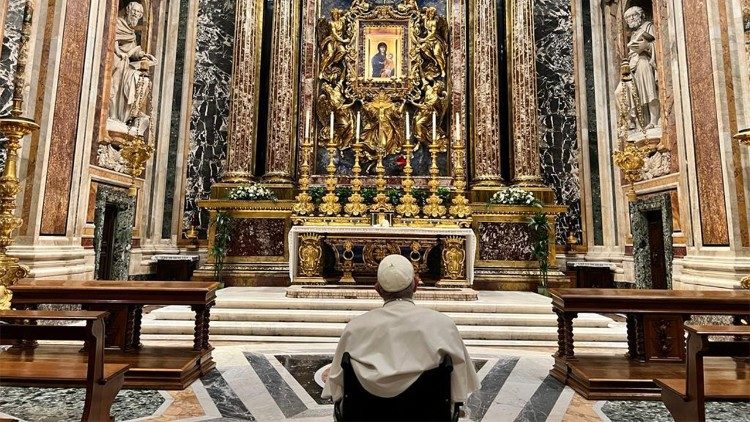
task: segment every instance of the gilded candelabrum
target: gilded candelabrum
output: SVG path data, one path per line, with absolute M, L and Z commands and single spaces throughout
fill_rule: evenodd
M 440 150 L 437 137 L 433 135 L 433 140 L 429 147 L 429 149 L 431 156 L 430 178 L 428 185 L 431 195 L 427 198 L 423 210 L 424 218 L 441 218 L 445 217 L 446 211 L 446 207 L 442 204 L 442 200 L 437 194 L 440 183 L 438 179 L 439 171 L 437 164 L 437 155 Z
M 22 225 L 22 219 L 15 216 L 16 204 L 16 199 L 19 189 L 19 185 L 17 165 L 21 141 L 24 137 L 40 128 L 33 120 L 21 116 L 23 109 L 23 95 L 25 86 L 26 68 L 28 60 L 28 42 L 30 37 L 33 12 L 33 5 L 32 1 L 26 1 L 16 69 L 14 76 L 14 85 L 11 114 L 0 118 L 0 131 L 7 139 L 5 143 L 6 153 L 5 167 L 0 178 L 0 310 L 10 309 L 12 294 L 9 288 L 17 281 L 27 276 L 30 270 L 25 266 L 18 263 L 18 258 L 7 256 L 7 247 L 14 243 L 14 232 Z
M 377 177 L 375 183 L 377 193 L 374 200 L 374 204 L 370 208 L 371 212 L 375 213 L 390 212 L 394 211 L 393 205 L 389 203 L 389 199 L 385 192 L 387 182 L 384 176 L 385 170 L 383 163 L 383 157 L 385 150 L 383 149 L 378 149 L 376 171 Z
M 750 290 L 750 276 L 746 276 L 741 280 L 740 284 L 743 289 L 747 289 Z
M 328 175 L 326 181 L 327 194 L 323 198 L 322 202 L 319 208 L 320 211 L 323 216 L 336 216 L 341 210 L 341 205 L 338 197 L 335 193 L 335 189 L 338 183 L 337 177 L 335 175 L 336 168 L 335 161 L 336 145 L 332 131 L 331 130 L 332 135 L 327 145 L 327 149 L 329 157 L 329 162 L 327 166 L 327 171 Z
M 308 193 L 310 182 L 310 169 L 309 158 L 312 148 L 312 144 L 308 135 L 302 143 L 302 152 L 303 160 L 301 166 L 301 177 L 299 183 L 299 192 L 296 198 L 296 202 L 292 208 L 294 213 L 299 216 L 304 216 L 311 215 L 314 211 L 314 206 L 311 195 Z
M 460 131 L 457 128 L 452 147 L 452 153 L 454 157 L 454 186 L 455 190 L 449 212 L 452 217 L 462 219 L 470 217 L 472 212 L 471 208 L 469 205 L 470 201 L 464 196 L 466 187 L 464 161 L 465 159 L 465 145 L 460 135 Z M 460 126 L 460 121 L 457 117 L 456 124 Z
M 627 195 L 629 201 L 633 202 L 638 198 L 633 184 L 640 179 L 642 170 L 645 162 L 645 151 L 631 143 L 627 143 L 623 149 L 613 153 L 613 158 L 616 165 L 620 168 L 624 175 L 625 181 L 629 184 L 629 188 Z
M 361 194 L 361 189 L 363 184 L 361 178 L 361 169 L 360 160 L 362 145 L 358 138 L 357 141 L 353 147 L 354 153 L 354 164 L 352 168 L 353 177 L 351 182 L 352 194 L 349 196 L 348 201 L 344 208 L 345 214 L 348 216 L 361 216 L 365 214 L 368 208 Z
M 404 176 L 401 183 L 404 193 L 400 200 L 400 204 L 396 207 L 396 211 L 400 216 L 408 218 L 414 217 L 418 215 L 420 211 L 416 198 L 411 193 L 414 185 L 414 181 L 412 177 L 413 170 L 411 164 L 411 158 L 412 146 L 408 137 L 407 136 L 403 151 L 405 159 Z
M 121 155 L 127 163 L 127 169 L 131 176 L 131 185 L 129 189 L 129 195 L 134 198 L 137 194 L 136 178 L 140 177 L 145 169 L 145 164 L 154 152 L 154 148 L 146 142 L 144 137 L 139 135 L 122 134 L 123 144 L 122 143 Z

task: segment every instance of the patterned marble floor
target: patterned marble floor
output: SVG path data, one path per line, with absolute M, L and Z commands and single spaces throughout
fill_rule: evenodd
M 332 346 L 266 344 L 218 347 L 213 353 L 218 367 L 184 391 L 122 391 L 112 409 L 117 420 L 170 421 L 217 421 L 240 420 L 275 421 L 288 420 L 313 421 L 331 421 L 332 405 L 320 398 L 321 386 L 331 359 Z M 483 388 L 471 396 L 467 404 L 467 417 L 463 420 L 482 421 L 666 421 L 673 420 L 660 402 L 588 402 L 549 376 L 552 359 L 547 352 L 470 348 Z M 82 408 L 83 391 L 75 389 L 30 389 L 2 387 L 0 391 L 0 417 L 32 421 L 56 421 L 79 420 Z M 706 410 L 710 421 L 750 421 L 750 404 L 712 404 Z

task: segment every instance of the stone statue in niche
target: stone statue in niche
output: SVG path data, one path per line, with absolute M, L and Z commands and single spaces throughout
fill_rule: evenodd
M 660 127 L 660 105 L 659 101 L 656 68 L 656 49 L 653 23 L 647 20 L 643 8 L 636 5 L 627 9 L 623 15 L 631 34 L 627 47 L 627 58 L 632 79 L 636 89 L 639 104 L 630 104 L 631 130 L 640 127 L 644 130 L 648 130 Z
M 109 132 L 123 132 L 143 136 L 148 128 L 150 123 L 147 106 L 151 89 L 151 82 L 149 76 L 149 69 L 157 63 L 155 57 L 145 52 L 139 44 L 136 29 L 144 15 L 144 9 L 141 3 L 132 0 L 121 13 L 116 22 L 116 28 L 112 79 L 110 93 L 109 116 L 107 122 L 107 128 Z

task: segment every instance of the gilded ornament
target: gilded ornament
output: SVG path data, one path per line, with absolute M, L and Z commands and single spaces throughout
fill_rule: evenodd
M 745 145 L 750 146 L 750 128 L 746 128 L 742 130 L 734 137 L 740 142 L 740 143 Z
M 409 218 L 417 216 L 420 211 L 416 198 L 411 193 L 414 186 L 414 181 L 412 178 L 412 171 L 411 160 L 412 148 L 409 140 L 407 137 L 403 153 L 405 158 L 404 177 L 402 180 L 402 187 L 404 191 L 404 195 L 400 199 L 400 204 L 396 207 L 396 211 L 400 216 Z
M 314 211 L 314 205 L 308 191 L 310 183 L 310 168 L 309 159 L 312 149 L 312 145 L 308 135 L 302 144 L 302 155 L 303 159 L 301 167 L 301 175 L 299 183 L 299 187 L 300 193 L 295 197 L 296 201 L 292 208 L 295 215 L 302 216 L 311 215 Z
M 315 277 L 320 275 L 322 260 L 322 249 L 320 243 L 320 236 L 314 235 L 305 235 L 300 236 L 299 257 L 299 268 L 302 275 L 309 277 Z
M 443 276 L 448 279 L 455 280 L 462 279 L 464 275 L 465 258 L 464 241 L 463 237 L 453 236 L 449 236 L 443 239 L 443 249 L 442 253 L 443 269 Z
M 353 177 L 351 182 L 352 194 L 350 195 L 344 208 L 344 212 L 349 216 L 361 216 L 366 213 L 368 208 L 360 192 L 362 187 L 360 159 L 362 147 L 362 143 L 358 141 L 354 146 L 354 154 L 355 160 L 353 168 Z
M 741 280 L 740 284 L 743 289 L 747 289 L 750 290 L 750 276 L 746 276 Z
M 126 161 L 128 171 L 131 176 L 131 185 L 129 189 L 130 196 L 137 196 L 136 178 L 141 176 L 145 168 L 145 164 L 154 152 L 154 148 L 150 144 L 146 143 L 145 138 L 142 136 L 125 133 L 119 135 L 122 139 L 121 157 Z

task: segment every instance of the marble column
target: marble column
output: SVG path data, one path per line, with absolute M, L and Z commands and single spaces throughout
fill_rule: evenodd
M 227 165 L 223 179 L 224 182 L 245 182 L 253 178 L 256 154 L 255 147 L 258 124 L 258 110 L 260 79 L 263 9 L 264 0 L 247 0 L 236 2 L 233 62 L 230 101 L 230 118 L 228 132 Z
M 498 39 L 496 2 L 492 0 L 470 0 L 471 19 L 470 32 L 471 90 L 473 94 L 471 100 L 472 112 L 470 121 L 473 141 L 472 158 L 472 191 L 481 190 L 490 190 L 503 185 L 501 173 L 500 116 L 498 61 Z
M 510 93 L 513 139 L 512 143 L 513 151 L 513 181 L 516 185 L 532 187 L 543 187 L 540 168 L 538 114 L 537 106 L 536 63 L 536 54 L 534 30 L 534 19 L 533 0 L 511 0 L 511 16 L 510 79 L 511 88 Z
M 272 35 L 272 45 L 269 96 L 268 139 L 266 153 L 266 168 L 264 179 L 267 183 L 292 188 L 292 175 L 294 168 L 296 144 L 296 91 L 298 76 L 299 22 L 300 0 L 276 1 L 274 8 Z

